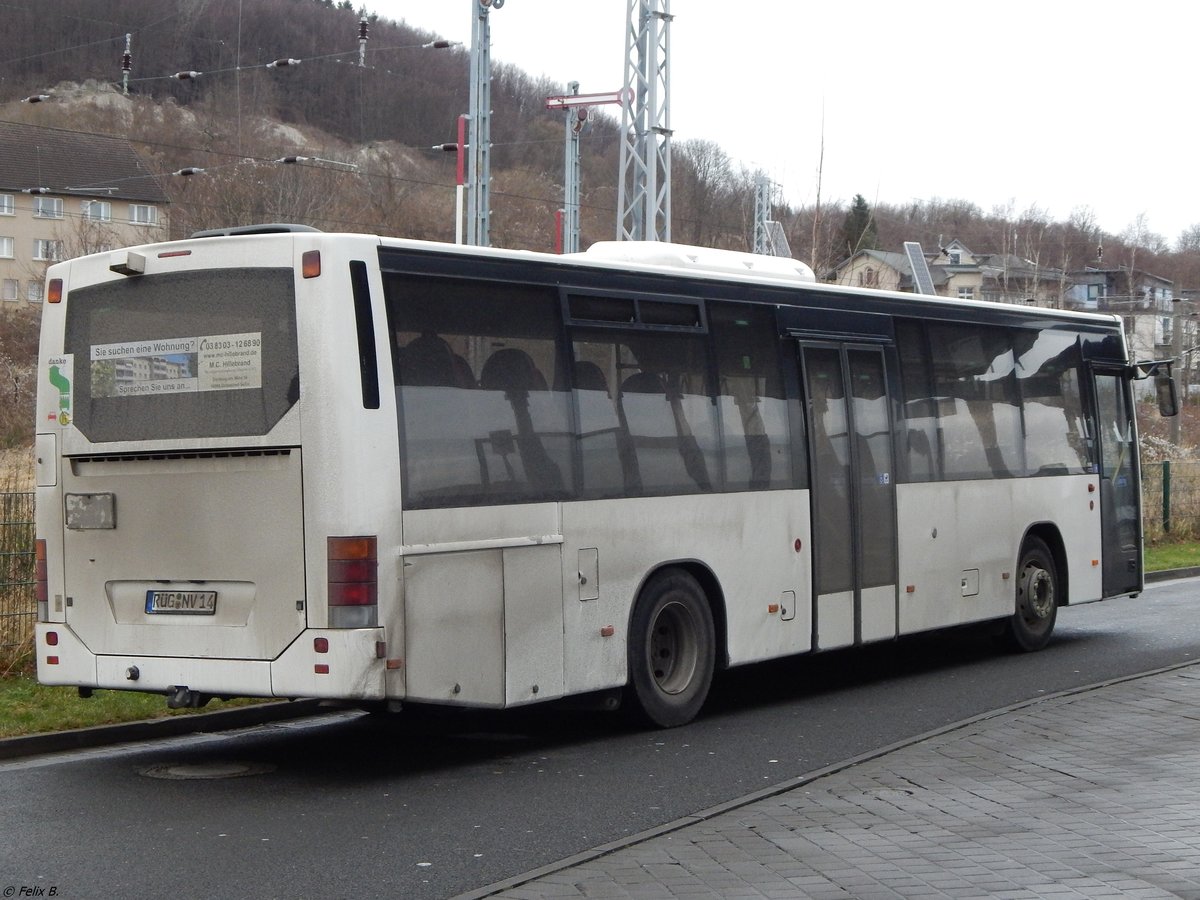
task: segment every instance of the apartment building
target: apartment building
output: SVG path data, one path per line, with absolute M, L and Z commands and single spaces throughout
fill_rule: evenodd
M 60 259 L 166 238 L 168 199 L 159 183 L 126 139 L 22 124 L 0 123 L 0 312 L 41 303 L 46 266 Z

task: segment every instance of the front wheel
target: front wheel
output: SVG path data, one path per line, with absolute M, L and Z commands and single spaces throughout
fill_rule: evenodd
M 1053 556 L 1043 540 L 1029 536 L 1024 545 L 1017 570 L 1015 612 L 1009 621 L 1007 636 L 1011 645 L 1018 650 L 1029 652 L 1042 649 L 1049 641 L 1054 628 L 1059 600 L 1059 581 Z
M 695 717 L 706 699 L 715 667 L 715 627 L 705 593 L 694 577 L 681 569 L 668 569 L 654 576 L 641 592 L 632 615 L 629 644 L 629 694 L 645 719 L 660 727 L 672 727 L 685 724 Z

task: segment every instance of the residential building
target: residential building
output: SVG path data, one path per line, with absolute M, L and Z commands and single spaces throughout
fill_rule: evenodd
M 168 197 L 126 139 L 8 122 L 0 126 L 0 310 L 9 310 L 41 302 L 46 267 L 58 259 L 166 238 Z
M 911 292 L 915 290 L 912 269 L 906 254 L 879 250 L 861 250 L 835 268 L 828 280 L 841 285 Z M 941 294 L 945 284 L 945 275 L 941 272 L 935 272 L 931 269 L 935 287 Z
M 1112 313 L 1122 317 L 1132 357 L 1139 360 L 1179 358 L 1177 373 L 1185 387 L 1190 388 L 1190 371 L 1196 364 L 1191 351 L 1197 340 L 1196 304 L 1189 298 L 1176 296 L 1172 280 L 1139 269 L 1123 266 L 1089 267 L 1070 273 L 1071 286 L 1066 299 L 1069 308 Z M 1143 393 L 1150 389 L 1143 385 Z
M 1009 303 L 1026 303 L 1058 307 L 1068 284 L 1065 274 L 1059 269 L 1043 266 L 1013 254 L 992 253 L 976 254 L 957 239 L 936 251 L 925 254 L 937 295 L 962 299 Z M 863 249 L 835 268 L 830 280 L 840 284 L 906 291 L 914 291 L 911 267 L 905 254 Z

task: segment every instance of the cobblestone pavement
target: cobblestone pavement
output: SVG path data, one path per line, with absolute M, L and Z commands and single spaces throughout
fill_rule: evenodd
M 741 805 L 731 805 L 628 845 L 583 855 L 562 868 L 553 867 L 470 895 L 532 900 L 547 898 L 861 898 L 994 897 L 1013 898 L 1200 898 L 1200 666 L 1188 666 L 1042 700 L 974 721 Z

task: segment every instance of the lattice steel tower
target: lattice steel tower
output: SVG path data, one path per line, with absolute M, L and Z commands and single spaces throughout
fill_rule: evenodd
M 772 219 L 772 194 L 776 187 L 764 173 L 757 173 L 755 180 L 755 208 L 753 253 L 783 257 L 791 257 L 791 251 L 785 232 L 781 223 Z
M 630 99 L 622 107 L 623 142 L 621 148 L 617 240 L 670 240 L 671 135 L 669 102 L 670 88 L 669 68 L 670 0 L 628 0 L 625 93 Z
M 468 177 L 466 245 L 490 246 L 490 127 L 491 105 L 490 40 L 489 10 L 503 7 L 504 0 L 475 0 L 472 22 L 470 105 L 468 127 Z

